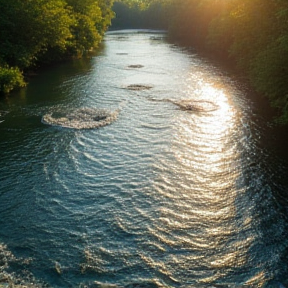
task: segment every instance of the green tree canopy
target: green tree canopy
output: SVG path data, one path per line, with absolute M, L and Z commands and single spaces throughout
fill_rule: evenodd
M 48 47 L 58 46 L 65 50 L 66 41 L 73 36 L 70 31 L 70 27 L 74 20 L 64 0 L 28 0 L 24 1 L 20 0 L 16 0 L 10 1 L 0 0 L 1 13 L 0 22 L 0 38 L 1 42 L 0 51 L 1 62 L 7 63 L 10 66 L 16 66 L 21 69 L 26 68 L 33 64 L 39 55 L 48 49 Z
M 63 58 L 82 55 L 87 50 L 97 47 L 110 23 L 113 16 L 112 8 L 113 0 L 22 0 L 16 0 L 10 1 L 4 0 L 0 0 L 0 76 L 4 82 L 11 81 L 11 75 L 15 75 L 15 71 L 21 76 L 22 71 L 29 69 L 37 63 L 39 65 L 54 61 L 58 61 Z M 25 82 L 21 81 L 17 84 L 21 86 Z M 4 84 L 0 88 L 0 92 L 8 89 L 1 88 Z M 6 74 L 10 76 L 4 77 Z

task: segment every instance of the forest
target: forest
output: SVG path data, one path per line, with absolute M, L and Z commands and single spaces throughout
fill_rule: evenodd
M 171 40 L 192 47 L 229 63 L 246 78 L 255 90 L 269 99 L 271 106 L 275 108 L 278 114 L 277 123 L 288 125 L 288 0 L 145 0 L 30 0 L 16 0 L 12 1 L 0 0 L 0 42 L 0 92 L 7 93 L 13 89 L 25 85 L 25 73 L 39 66 L 73 57 L 79 57 L 92 48 L 97 48 L 104 34 L 107 29 L 144 28 L 167 29 Z
M 25 77 L 30 71 L 42 66 L 74 57 L 80 57 L 86 52 L 98 46 L 114 15 L 111 9 L 113 0 L 32 0 L 16 0 L 10 1 L 4 0 L 0 0 L 0 93 L 8 93 L 13 89 L 25 86 L 26 82 Z

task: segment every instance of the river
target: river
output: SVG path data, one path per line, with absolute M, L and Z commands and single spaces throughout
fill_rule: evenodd
M 0 129 L 0 287 L 9 287 L 13 284 L 31 287 L 152 287 L 281 287 L 288 285 L 288 231 L 287 200 L 283 196 L 287 190 L 287 162 L 278 158 L 270 143 L 269 126 L 257 111 L 255 103 L 249 97 L 248 89 L 192 50 L 182 48 L 166 41 L 165 34 L 158 31 L 127 31 L 107 32 L 101 49 L 96 55 L 47 69 L 32 79 L 26 88 L 0 101 L 1 118 Z

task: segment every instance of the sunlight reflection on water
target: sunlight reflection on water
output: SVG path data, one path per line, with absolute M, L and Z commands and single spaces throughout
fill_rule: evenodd
M 197 93 L 197 100 L 213 102 L 219 108 L 204 114 L 189 113 L 180 115 L 175 122 L 174 131 L 173 152 L 175 156 L 175 163 L 166 163 L 162 166 L 156 167 L 164 174 L 159 181 L 160 185 L 156 185 L 155 189 L 176 203 L 168 210 L 163 208 L 158 230 L 174 231 L 177 235 L 170 245 L 178 245 L 182 243 L 188 251 L 194 251 L 194 253 L 184 256 L 185 264 L 196 270 L 203 270 L 198 277 L 197 283 L 211 283 L 224 278 L 229 274 L 230 269 L 236 269 L 245 266 L 247 259 L 247 250 L 254 237 L 239 240 L 238 238 L 242 231 L 237 220 L 237 208 L 235 202 L 238 193 L 236 184 L 242 168 L 234 166 L 240 156 L 234 138 L 235 132 L 242 133 L 238 125 L 237 111 L 229 102 L 230 95 L 226 95 L 221 88 L 216 88 L 209 84 L 204 83 L 209 81 L 202 78 L 198 81 L 204 84 L 202 90 Z M 178 175 L 179 179 L 176 184 L 174 180 L 168 180 L 169 174 Z M 177 268 L 179 271 L 184 269 L 182 260 Z M 163 186 L 163 182 L 167 183 L 169 187 Z M 176 220 L 182 217 L 182 221 Z M 174 170 L 171 174 L 170 168 Z M 157 229 L 154 233 L 158 235 Z M 181 283 L 181 278 L 177 279 Z

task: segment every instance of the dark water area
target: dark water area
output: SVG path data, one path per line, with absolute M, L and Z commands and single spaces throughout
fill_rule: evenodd
M 163 31 L 130 31 L 107 32 L 101 52 L 91 57 L 47 69 L 31 80 L 28 87 L 0 101 L 0 194 L 0 287 L 163 287 L 288 287 L 288 243 L 287 160 L 278 153 L 275 143 L 276 135 L 273 126 L 260 111 L 249 90 L 227 73 L 193 52 L 167 42 Z

